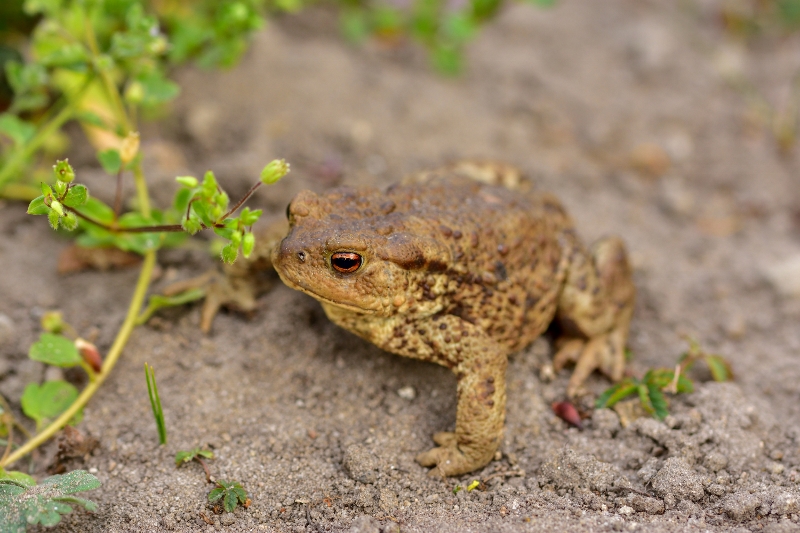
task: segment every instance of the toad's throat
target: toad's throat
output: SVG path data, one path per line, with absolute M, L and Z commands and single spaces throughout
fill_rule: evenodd
M 336 301 L 321 295 L 310 288 L 304 285 L 295 282 L 287 277 L 284 276 L 279 269 L 276 269 L 281 279 L 288 287 L 302 292 L 314 298 L 323 303 L 345 310 L 366 314 L 376 314 L 375 310 L 365 308 L 354 305 Z

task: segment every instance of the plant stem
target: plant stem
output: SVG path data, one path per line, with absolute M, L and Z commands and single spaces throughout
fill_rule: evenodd
M 148 251 L 145 255 L 141 271 L 125 319 L 103 364 L 102 369 L 94 381 L 90 382 L 71 406 L 55 420 L 31 439 L 0 462 L 0 468 L 4 468 L 28 454 L 53 436 L 58 431 L 69 423 L 74 417 L 88 402 L 109 375 L 119 358 L 127 342 L 134 327 L 136 319 L 141 308 L 151 279 L 155 263 L 156 255 L 155 251 Z
M 34 137 L 20 149 L 13 152 L 5 165 L 0 170 L 0 188 L 3 187 L 4 183 L 12 180 L 19 166 L 32 155 L 35 151 L 39 149 L 46 139 L 61 128 L 66 122 L 72 118 L 80 103 L 83 95 L 90 85 L 94 78 L 94 74 L 89 74 L 81 87 L 75 94 L 70 96 L 67 104 L 46 124 L 39 129 Z
M 95 69 L 100 78 L 104 90 L 108 98 L 115 116 L 122 129 L 123 137 L 129 133 L 132 129 L 118 90 L 110 76 L 108 70 L 103 70 Z M 101 56 L 90 15 L 84 8 L 84 21 L 86 28 L 86 42 L 95 60 Z
M 258 182 L 254 184 L 240 200 L 226 213 L 219 219 L 225 220 L 247 201 L 262 184 L 259 180 Z
M 206 477 L 207 484 L 208 483 L 213 483 L 211 476 L 210 471 L 206 463 L 201 457 L 195 455 L 194 459 L 200 463 L 204 470 Z

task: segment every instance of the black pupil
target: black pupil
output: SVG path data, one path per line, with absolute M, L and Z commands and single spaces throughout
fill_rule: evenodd
M 332 263 L 338 268 L 342 270 L 348 270 L 356 268 L 360 263 L 360 258 L 357 256 L 339 256 L 333 258 Z

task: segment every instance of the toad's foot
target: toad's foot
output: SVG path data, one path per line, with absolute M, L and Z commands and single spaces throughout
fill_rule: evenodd
M 433 439 L 439 446 L 425 452 L 418 454 L 415 459 L 421 466 L 428 467 L 434 467 L 429 471 L 428 475 L 434 477 L 443 476 L 441 477 L 458 475 L 472 471 L 484 465 L 486 462 L 476 461 L 471 459 L 458 448 L 456 434 L 453 432 L 439 432 L 433 435 Z
M 598 370 L 614 381 L 620 380 L 623 375 L 625 364 L 625 342 L 626 332 L 617 329 L 609 333 L 599 335 L 589 340 L 575 339 L 567 339 L 561 343 L 553 361 L 554 371 L 560 371 L 567 363 L 575 363 L 575 368 L 570 378 L 567 390 L 568 397 L 576 397 L 581 391 L 582 385 L 594 370 Z

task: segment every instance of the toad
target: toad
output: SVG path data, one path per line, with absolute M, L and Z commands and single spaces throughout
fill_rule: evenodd
M 516 169 L 498 164 L 463 162 L 445 168 L 419 173 L 387 189 L 339 187 L 320 195 L 307 191 L 300 192 L 287 207 L 289 233 L 260 258 L 263 266 L 273 266 L 285 284 L 318 300 L 331 321 L 389 352 L 446 366 L 457 376 L 457 411 L 454 431 L 434 434 L 435 447 L 416 456 L 417 463 L 434 469 L 430 472 L 448 476 L 470 472 L 489 463 L 500 445 L 505 418 L 507 357 L 527 346 L 555 321 L 561 335 L 554 360 L 556 371 L 568 363 L 576 363 L 567 391 L 570 396 L 578 394 L 585 379 L 596 369 L 616 381 L 623 376 L 625 351 L 635 294 L 624 244 L 617 237 L 602 239 L 588 251 L 577 237 L 571 220 L 555 197 L 532 191 Z M 226 298 L 210 296 L 204 316 L 205 326 Z

